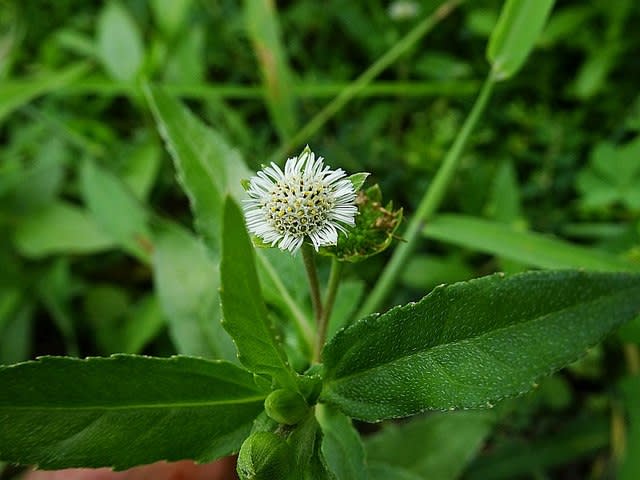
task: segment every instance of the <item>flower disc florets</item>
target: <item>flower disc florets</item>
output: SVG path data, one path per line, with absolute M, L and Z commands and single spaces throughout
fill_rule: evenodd
M 338 230 L 346 233 L 345 225 L 353 226 L 357 208 L 355 204 L 356 195 L 354 187 L 342 169 L 333 170 L 324 165 L 322 157 L 316 157 L 307 146 L 300 156 L 288 159 L 283 170 L 274 163 L 259 172 L 250 180 L 248 190 L 249 199 L 245 200 L 245 213 L 249 231 L 271 245 L 294 252 L 300 247 L 307 237 L 317 251 L 320 246 L 336 245 L 338 237 Z

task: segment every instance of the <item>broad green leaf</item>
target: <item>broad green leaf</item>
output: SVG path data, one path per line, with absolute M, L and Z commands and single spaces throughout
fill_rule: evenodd
M 183 228 L 175 224 L 167 223 L 157 230 L 152 262 L 155 288 L 159 302 L 168 322 L 170 335 L 179 353 L 234 361 L 236 357 L 235 349 L 228 335 L 221 326 L 221 315 L 218 289 L 220 285 L 218 265 L 210 256 L 202 242 Z
M 227 196 L 224 212 L 223 244 L 221 266 L 221 299 L 223 314 L 223 326 L 228 331 L 237 347 L 239 360 L 249 369 L 255 373 L 269 374 L 283 386 L 297 389 L 294 372 L 290 366 L 278 338 L 279 337 L 268 315 L 267 309 L 263 300 L 256 270 L 254 249 L 245 226 L 244 216 L 239 208 L 231 198 Z
M 597 271 L 640 271 L 640 266 L 621 259 L 611 254 L 593 249 L 571 244 L 567 242 L 537 233 L 519 231 L 508 225 L 463 215 L 445 214 L 436 217 L 428 223 L 422 232 L 426 237 L 458 245 L 475 250 L 499 256 L 540 268 L 580 268 Z
M 321 450 L 328 468 L 335 476 L 336 480 L 363 480 L 367 478 L 366 471 L 366 464 L 364 447 L 361 441 L 360 436 L 353 426 L 350 419 L 338 410 L 328 405 L 318 404 L 316 408 L 316 417 L 322 432 Z
M 231 364 L 186 357 L 159 358 L 119 355 L 107 358 L 91 358 L 84 360 L 61 357 L 43 357 L 38 360 L 0 368 L 0 459 L 20 464 L 34 464 L 46 469 L 111 466 L 121 469 L 162 460 L 193 459 L 200 462 L 210 461 L 237 451 L 250 430 L 253 419 L 261 412 L 265 394 L 256 387 L 251 374 Z
M 618 470 L 616 479 L 620 480 L 633 480 L 640 477 L 640 404 L 637 402 L 640 395 L 640 376 L 635 375 L 626 378 L 622 381 L 620 386 L 627 416 L 627 432 L 625 446 L 624 455 Z
M 487 57 L 492 66 L 492 73 L 495 79 L 500 80 L 509 78 L 519 70 L 532 50 L 544 26 L 554 4 L 554 0 L 507 0 L 502 9 L 498 22 L 493 31 L 490 38 L 487 51 Z
M 404 424 L 388 424 L 378 433 L 367 438 L 365 445 L 368 461 L 372 463 L 380 462 L 412 472 L 420 478 L 431 478 L 441 480 L 453 480 L 459 478 L 469 461 L 473 459 L 492 427 L 494 416 L 492 412 L 482 411 L 462 411 L 456 412 L 436 413 L 421 417 Z
M 146 141 L 138 145 L 135 145 L 132 149 L 127 151 L 127 161 L 122 174 L 122 178 L 136 198 L 144 202 L 148 197 L 154 185 L 160 167 L 162 150 L 159 144 L 155 141 Z
M 295 98 L 292 93 L 292 76 L 287 61 L 286 54 L 280 33 L 275 2 L 268 0 L 245 0 L 245 14 L 248 33 L 254 48 L 262 74 L 267 94 L 266 99 L 270 114 L 278 131 L 281 141 L 288 138 L 296 131 Z
M 31 258 L 39 258 L 53 254 L 88 254 L 103 251 L 114 247 L 114 241 L 101 230 L 101 229 L 85 211 L 67 202 L 58 201 L 39 211 L 32 214 L 20 221 L 14 233 L 14 243 L 21 254 Z
M 114 79 L 126 82 L 133 82 L 142 68 L 144 57 L 144 47 L 139 29 L 129 11 L 117 0 L 110 0 L 104 7 L 97 20 L 97 49 L 99 58 L 106 70 Z
M 3 81 L 0 87 L 0 121 L 7 117 L 10 113 L 39 96 L 59 89 L 72 83 L 88 72 L 89 68 L 88 64 L 80 63 L 61 71 L 44 74 L 32 79 L 23 79 L 12 81 Z
M 148 262 L 152 248 L 151 235 L 147 225 L 148 217 L 148 212 L 123 181 L 108 171 L 100 167 L 88 159 L 81 167 L 80 178 L 82 193 L 86 203 L 96 222 L 104 231 L 108 235 L 124 248 L 143 261 Z
M 232 149 L 219 134 L 206 126 L 182 105 L 159 88 L 146 85 L 144 89 L 150 107 L 155 117 L 158 128 L 174 161 L 178 179 L 190 202 L 197 230 L 204 238 L 209 250 L 220 253 L 220 229 L 222 222 L 223 196 L 229 192 L 237 199 L 243 198 L 244 192 L 240 183 L 240 179 L 250 177 L 250 172 L 244 164 L 237 150 Z
M 337 334 L 324 348 L 325 382 L 320 400 L 333 404 L 352 417 L 368 421 L 407 416 L 429 409 L 473 408 L 486 406 L 505 397 L 520 394 L 529 390 L 537 379 L 572 362 L 612 330 L 640 313 L 640 275 L 609 273 L 588 273 L 576 271 L 540 271 L 507 276 L 499 274 L 437 288 L 419 302 L 394 308 L 382 315 L 372 314 Z
M 165 325 L 165 320 L 157 299 L 155 295 L 146 295 L 132 306 L 133 307 L 129 315 L 125 317 L 125 323 L 122 325 L 120 333 L 120 352 L 136 354 L 141 352 L 146 345 L 158 335 Z

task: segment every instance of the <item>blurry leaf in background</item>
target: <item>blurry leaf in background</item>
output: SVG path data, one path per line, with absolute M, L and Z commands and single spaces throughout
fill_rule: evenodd
M 122 179 L 128 186 L 137 198 L 144 203 L 147 200 L 156 181 L 161 164 L 162 156 L 162 150 L 157 141 L 148 140 L 145 140 L 132 146 L 123 153 L 126 157 L 126 161 L 121 175 Z
M 34 305 L 21 291 L 18 287 L 5 287 L 0 289 L 0 364 L 9 364 L 27 360 L 31 355 L 31 343 L 33 324 L 33 319 Z
M 237 362 L 235 348 L 229 336 L 222 327 L 219 294 L 219 266 L 212 260 L 202 242 L 184 228 L 175 224 L 165 223 L 158 228 L 155 235 L 155 246 L 152 260 L 155 288 L 159 303 L 167 319 L 170 335 L 179 353 L 227 360 Z
M 63 201 L 58 201 L 20 220 L 15 230 L 13 239 L 16 247 L 21 254 L 30 258 L 39 258 L 54 254 L 87 254 L 99 252 L 113 248 L 115 244 L 111 237 L 104 233 L 89 214 L 79 207 Z
M 84 75 L 89 69 L 87 63 L 78 63 L 61 71 L 42 74 L 36 78 L 27 80 L 23 78 L 15 81 L 3 81 L 0 85 L 0 122 L 7 116 L 16 109 L 37 97 L 73 83 L 76 80 Z
M 151 234 L 147 225 L 148 217 L 148 212 L 141 202 L 137 199 L 122 180 L 110 172 L 97 165 L 92 161 L 86 160 L 83 164 L 80 171 L 80 180 L 83 197 L 96 223 L 120 246 L 144 262 L 148 261 L 153 244 Z
M 423 479 L 454 480 L 458 478 L 480 449 L 484 440 L 490 432 L 495 419 L 495 413 L 491 411 L 469 411 L 438 413 L 421 416 L 400 424 L 388 423 L 384 425 L 381 431 L 366 438 L 365 444 L 368 463 L 372 465 L 380 463 L 403 469 Z
M 546 22 L 555 0 L 507 0 L 502 9 L 499 19 L 491 35 L 487 49 L 487 57 L 492 67 L 493 76 L 497 80 L 503 80 L 512 76 L 521 68 L 534 46 Z
M 168 84 L 172 83 L 186 85 L 194 85 L 201 84 L 205 78 L 205 64 L 203 61 L 205 50 L 205 31 L 201 25 L 194 25 L 187 30 L 176 42 L 164 66 L 164 79 Z
M 640 404 L 638 400 L 640 397 L 640 376 L 635 375 L 624 378 L 619 386 L 622 394 L 623 404 L 627 418 L 626 439 L 623 458 L 619 467 L 617 480 L 635 480 L 640 478 Z
M 133 82 L 141 70 L 144 59 L 144 49 L 141 32 L 133 17 L 119 0 L 109 0 L 104 6 L 98 19 L 97 28 L 97 43 L 99 58 L 106 70 L 114 79 L 126 82 Z
M 61 257 L 55 260 L 49 268 L 39 277 L 36 288 L 40 299 L 46 307 L 53 321 L 63 337 L 68 355 L 76 356 L 80 355 L 75 325 L 72 314 L 73 309 L 71 302 L 79 287 L 77 280 L 72 277 L 68 258 Z
M 428 291 L 441 284 L 446 283 L 453 283 L 467 279 L 473 276 L 473 271 L 459 254 L 455 254 L 446 256 L 440 255 L 418 254 L 411 257 L 402 273 L 401 279 L 404 285 L 417 290 Z
M 470 216 L 453 214 L 444 214 L 434 217 L 423 230 L 424 235 L 428 238 L 465 247 L 474 250 L 496 255 L 525 264 L 541 268 L 580 268 L 597 271 L 640 271 L 640 265 L 631 263 L 606 252 L 573 244 L 534 232 L 519 231 L 510 226 Z
M 108 284 L 94 284 L 86 293 L 84 297 L 84 312 L 93 329 L 92 334 L 95 338 L 102 354 L 107 355 L 115 353 L 140 353 L 147 344 L 156 337 L 166 325 L 166 321 L 160 309 L 155 295 L 149 294 L 143 296 L 135 302 L 131 301 L 130 296 L 127 291 L 120 287 Z
M 630 142 L 619 146 L 606 142 L 600 143 L 592 150 L 589 161 L 589 165 L 584 167 L 578 175 L 577 187 L 582 197 L 580 201 L 583 208 L 588 209 L 608 208 L 618 204 L 622 205 L 631 211 L 640 212 L 640 136 Z
M 163 34 L 168 38 L 172 38 L 182 30 L 193 2 L 193 0 L 150 0 L 149 4 L 156 23 L 160 28 Z
M 263 80 L 267 94 L 266 98 L 269 112 L 281 140 L 285 140 L 294 134 L 297 125 L 295 98 L 291 86 L 294 80 L 288 64 L 287 56 L 279 26 L 275 2 L 268 0 L 244 0 L 247 29 L 262 73 Z
M 351 317 L 355 312 L 363 296 L 365 289 L 365 282 L 355 279 L 346 279 L 341 281 L 338 291 L 336 295 L 335 301 L 327 329 L 326 338 L 331 339 L 337 331 L 351 323 Z

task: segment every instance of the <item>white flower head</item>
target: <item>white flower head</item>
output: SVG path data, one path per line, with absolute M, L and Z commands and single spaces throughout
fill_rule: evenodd
M 296 252 L 307 238 L 317 250 L 320 246 L 335 245 L 338 239 L 338 231 L 346 232 L 345 226 L 354 226 L 357 209 L 355 203 L 356 195 L 354 187 L 342 169 L 333 170 L 325 165 L 322 157 L 318 157 L 307 147 L 299 156 L 288 159 L 283 170 L 274 163 L 266 167 L 250 179 L 247 191 L 249 198 L 243 203 L 248 230 L 265 242 L 291 252 Z

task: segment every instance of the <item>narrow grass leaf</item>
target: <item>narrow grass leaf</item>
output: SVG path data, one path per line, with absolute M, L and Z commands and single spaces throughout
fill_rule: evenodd
M 417 303 L 394 308 L 382 315 L 372 314 L 339 333 L 324 348 L 325 382 L 321 399 L 338 407 L 347 415 L 367 421 L 406 416 L 430 409 L 476 408 L 490 405 L 497 400 L 529 391 L 537 379 L 572 362 L 616 327 L 640 314 L 640 274 L 590 273 L 568 270 L 531 272 L 506 277 L 499 274 L 437 288 Z
M 250 430 L 254 418 L 261 412 L 265 394 L 256 387 L 251 374 L 231 364 L 186 357 L 158 358 L 118 355 L 107 358 L 91 358 L 83 360 L 63 357 L 44 357 L 38 360 L 0 368 L 0 459 L 21 464 L 33 464 L 45 469 L 110 466 L 121 469 L 162 460 L 193 459 L 200 462 L 209 461 L 237 451 Z
M 623 260 L 611 254 L 590 248 L 577 245 L 537 233 L 519 231 L 508 225 L 464 215 L 447 214 L 438 216 L 431 220 L 423 230 L 423 234 L 428 238 L 454 244 L 482 252 L 492 254 L 539 268 L 578 268 L 597 271 L 640 271 L 640 266 Z
M 245 14 L 248 33 L 253 45 L 263 77 L 263 81 L 266 89 L 266 99 L 270 114 L 278 131 L 281 140 L 285 140 L 293 134 L 297 124 L 295 112 L 295 99 L 292 87 L 292 77 L 280 33 L 275 2 L 268 0 L 245 0 Z
M 511 77 L 519 70 L 532 50 L 544 26 L 554 4 L 554 0 L 507 0 L 502 9 L 498 22 L 493 31 L 490 38 L 487 51 L 487 57 L 492 66 L 492 72 L 495 79 L 502 80 Z

